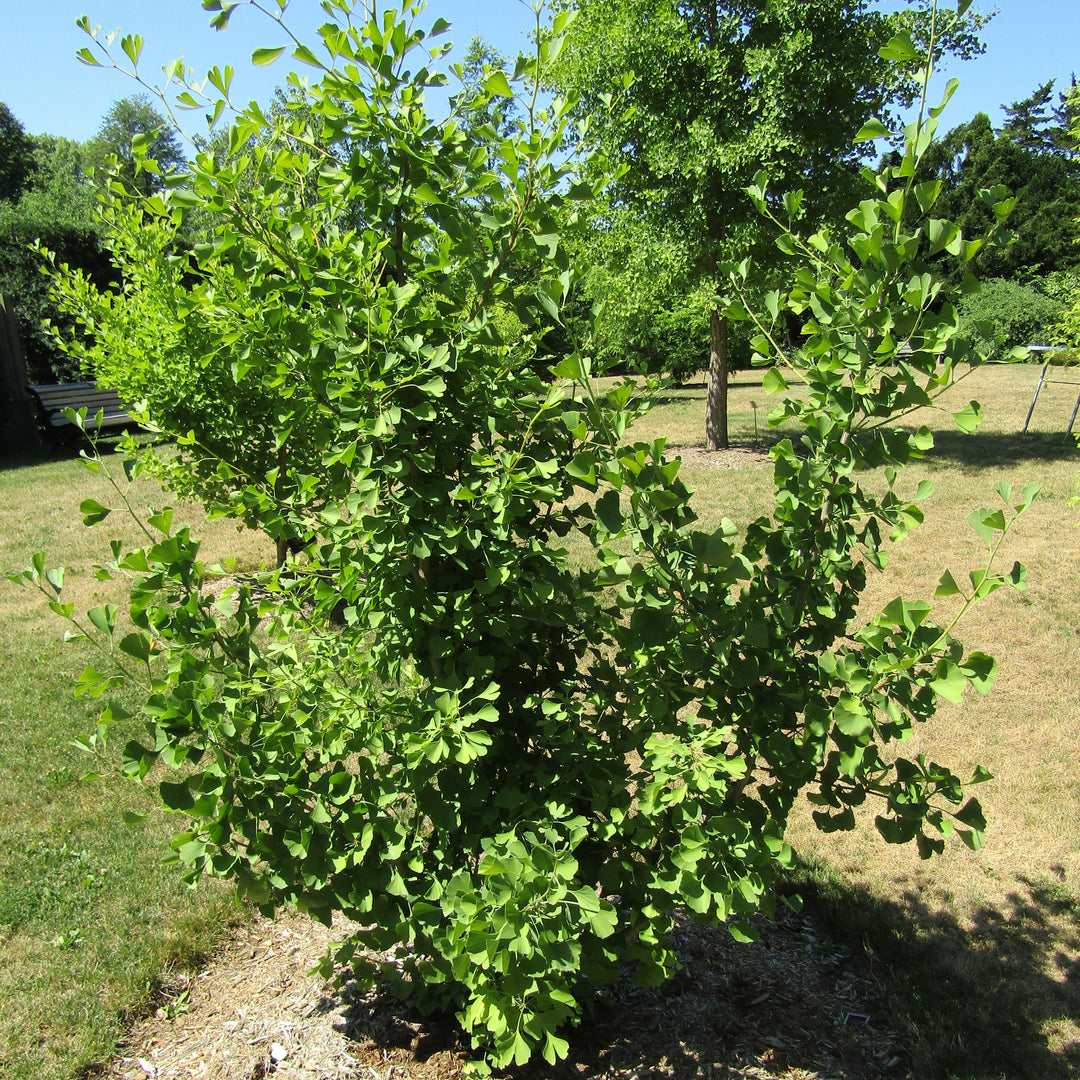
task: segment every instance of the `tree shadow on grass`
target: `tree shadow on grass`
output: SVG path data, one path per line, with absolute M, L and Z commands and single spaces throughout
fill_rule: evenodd
M 708 390 L 707 382 L 703 379 L 668 384 L 662 387 L 655 399 L 657 405 L 685 404 L 689 402 L 698 402 L 704 407 Z M 729 384 L 729 400 L 736 404 L 740 395 L 745 392 L 755 391 L 759 393 L 763 391 L 763 379 L 758 373 L 732 372 L 732 380 Z
M 28 446 L 15 449 L 10 449 L 0 452 L 0 471 L 17 470 L 47 463 L 53 459 L 47 449 L 33 446 Z
M 1080 454 L 1075 439 L 1066 436 L 1065 432 L 1038 432 L 1018 433 L 978 432 L 968 435 L 956 430 L 934 432 L 934 446 L 927 456 L 928 461 L 940 461 L 970 469 L 997 468 L 1035 462 L 1056 463 L 1068 461 L 1080 461 Z
M 965 1080 L 1062 1080 L 1080 1075 L 1080 1045 L 1075 1024 L 1080 1016 L 1080 901 L 1055 878 L 1037 881 L 1020 878 L 1002 905 L 980 905 L 963 924 L 910 890 L 894 901 L 878 898 L 840 882 L 819 868 L 800 886 L 825 926 L 846 941 L 862 940 L 882 973 L 896 1007 L 911 1024 L 913 1076 L 931 1078 L 961 1077 Z
M 0 453 L 0 471 L 13 470 L 67 461 L 78 458 L 84 453 L 92 454 L 94 447 L 89 440 L 70 438 L 61 440 L 55 445 L 32 445 Z M 97 440 L 96 449 L 101 456 L 106 459 L 125 451 L 121 437 L 113 436 Z M 152 444 L 147 439 L 143 445 L 148 446 Z

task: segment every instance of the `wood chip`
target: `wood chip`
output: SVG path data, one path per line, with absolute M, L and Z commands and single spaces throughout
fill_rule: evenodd
M 680 920 L 674 940 L 683 969 L 667 987 L 644 989 L 626 982 L 615 985 L 577 1030 L 564 1033 L 571 1041 L 571 1058 L 555 1071 L 541 1067 L 534 1075 L 565 1080 L 628 1080 L 632 1077 L 719 1078 L 734 1080 L 904 1080 L 906 1039 L 896 1029 L 884 990 L 863 959 L 811 948 L 816 931 L 808 916 L 783 910 L 775 919 L 757 918 L 760 941 L 741 946 L 724 930 Z M 188 984 L 189 1000 L 181 1022 L 149 1016 L 130 1031 L 124 1055 L 111 1066 L 112 1077 L 181 1080 L 328 1080 L 375 1077 L 379 1080 L 458 1080 L 468 1054 L 452 1021 L 424 1019 L 387 994 L 365 994 L 349 979 L 338 988 L 308 973 L 349 926 L 337 924 L 333 931 L 293 914 L 272 922 L 260 919 Z

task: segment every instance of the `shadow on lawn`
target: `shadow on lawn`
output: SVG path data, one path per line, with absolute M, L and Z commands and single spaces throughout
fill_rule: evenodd
M 684 404 L 691 402 L 700 402 L 703 407 L 707 399 L 708 386 L 706 381 L 675 382 L 662 386 L 655 400 L 657 405 Z M 763 385 L 762 377 L 756 373 L 732 372 L 732 380 L 729 384 L 729 398 L 738 403 L 738 396 L 747 391 L 762 392 Z
M 1075 439 L 1068 437 L 1064 431 L 1052 432 L 1006 433 L 979 431 L 969 436 L 955 429 L 934 432 L 934 448 L 927 456 L 927 461 L 942 460 L 972 469 L 996 468 L 1037 461 L 1053 463 L 1080 459 Z
M 66 461 L 78 458 L 83 451 L 90 453 L 92 448 L 91 444 L 88 440 L 67 439 L 58 442 L 56 446 L 28 446 L 15 450 L 0 452 L 0 471 L 14 470 Z M 121 440 L 116 437 L 97 441 L 97 450 L 104 457 L 109 457 L 121 451 Z
M 970 924 L 962 925 L 951 915 L 931 907 L 910 890 L 894 901 L 875 898 L 842 883 L 819 866 L 799 885 L 809 904 L 837 937 L 852 942 L 861 940 L 877 966 L 897 1008 L 912 1024 L 912 1074 L 918 1078 L 962 1078 L 969 1080 L 1064 1080 L 1080 1075 L 1080 1045 L 1070 1024 L 1080 1015 L 1080 900 L 1055 879 L 1036 881 L 1020 878 L 1001 906 L 984 905 L 972 912 Z M 1052 1031 L 1056 1024 L 1063 1028 L 1056 1037 Z

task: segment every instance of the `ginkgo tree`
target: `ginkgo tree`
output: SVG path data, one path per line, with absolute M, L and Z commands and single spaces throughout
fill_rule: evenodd
M 226 154 L 201 153 L 163 194 L 142 198 L 117 185 L 105 221 L 125 271 L 124 288 L 101 293 L 74 272 L 58 270 L 57 287 L 94 336 L 119 348 L 181 338 L 198 346 L 197 364 L 275 404 L 265 420 L 275 441 L 297 449 L 263 472 L 192 427 L 174 432 L 193 471 L 215 480 L 214 511 L 297 535 L 304 550 L 279 570 L 225 583 L 169 509 L 145 517 L 143 546 L 114 541 L 100 577 L 130 579 L 130 603 L 77 614 L 43 553 L 18 579 L 37 587 L 104 655 L 86 667 L 76 690 L 105 702 L 87 749 L 101 753 L 136 689 L 142 734 L 123 747 L 123 768 L 183 819 L 171 851 L 190 879 L 221 875 L 268 911 L 289 904 L 326 921 L 341 913 L 359 925 L 337 954 L 362 980 L 385 980 L 424 1009 L 453 1009 L 483 1066 L 560 1058 L 594 988 L 624 977 L 656 985 L 679 967 L 671 932 L 679 909 L 746 940 L 793 857 L 784 832 L 793 803 L 807 792 L 823 829 L 851 828 L 856 806 L 875 799 L 881 835 L 932 855 L 953 832 L 977 847 L 986 827 L 980 807 L 951 769 L 893 746 L 969 686 L 987 691 L 995 665 L 954 636 L 962 611 L 1004 585 L 1023 586 L 1023 568 L 997 569 L 1000 541 L 1033 490 L 970 518 L 989 554 L 967 580 L 945 572 L 938 590 L 952 614 L 937 626 L 928 602 L 898 598 L 867 619 L 858 610 L 868 575 L 885 565 L 888 543 L 920 523 L 925 486 L 911 492 L 903 468 L 929 451 L 933 436 L 912 414 L 935 403 L 976 356 L 958 333 L 955 309 L 925 261 L 942 247 L 970 259 L 983 242 L 931 217 L 936 191 L 912 179 L 936 121 L 912 124 L 901 164 L 865 178 L 864 198 L 838 231 L 800 233 L 797 196 L 774 197 L 760 176 L 747 196 L 775 229 L 794 284 L 755 313 L 746 302 L 747 264 L 727 268 L 724 315 L 753 322 L 760 356 L 775 354 L 775 323 L 786 307 L 804 319 L 808 336 L 789 369 L 766 376 L 780 400 L 772 418 L 799 431 L 774 447 L 774 511 L 739 530 L 729 520 L 702 528 L 664 439 L 635 440 L 631 424 L 646 406 L 634 381 L 597 384 L 585 349 L 566 354 L 542 377 L 491 322 L 519 256 L 543 269 L 514 302 L 557 317 L 574 279 L 557 227 L 597 186 L 578 178 L 561 155 L 574 98 L 537 108 L 537 89 L 569 17 L 511 75 L 492 71 L 485 92 L 518 95 L 522 112 L 495 146 L 423 106 L 443 50 L 417 24 L 412 3 L 375 19 L 333 0 L 317 46 L 288 49 L 318 77 L 294 82 L 309 106 L 272 122 L 254 105 L 232 118 Z M 213 238 L 190 250 L 166 242 L 189 212 L 214 213 Z M 115 508 L 87 499 L 81 512 L 100 528 Z M 114 480 L 120 507 L 140 463 Z M 914 200 L 928 217 L 909 230 L 903 210 Z M 204 0 L 222 25 L 238 4 Z M 979 419 L 974 402 L 955 413 L 964 430 Z M 986 194 L 1004 218 L 1004 195 Z

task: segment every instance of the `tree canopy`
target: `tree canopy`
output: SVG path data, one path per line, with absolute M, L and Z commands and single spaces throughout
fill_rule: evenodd
M 1080 215 L 1080 162 L 1058 153 L 1055 142 L 1041 137 L 1024 146 L 1015 126 L 995 132 L 988 116 L 982 112 L 969 121 L 953 128 L 925 155 L 923 176 L 942 180 L 941 208 L 967 232 L 987 227 L 993 212 L 979 196 L 979 191 L 1003 185 L 1017 201 L 1010 221 L 1015 240 L 1010 246 L 983 253 L 983 270 L 988 276 L 1031 279 L 1080 266 L 1080 249 L 1075 242 L 1074 220 Z
M 853 140 L 867 118 L 885 114 L 890 104 L 911 102 L 919 53 L 912 39 L 928 34 L 929 14 L 925 6 L 889 17 L 864 0 L 731 0 L 679 3 L 674 0 L 577 0 L 576 19 L 554 75 L 554 86 L 580 94 L 582 118 L 599 112 L 613 92 L 621 105 L 590 129 L 591 144 L 627 168 L 612 189 L 606 216 L 625 214 L 668 236 L 683 252 L 678 261 L 688 269 L 687 289 L 714 292 L 720 263 L 754 254 L 759 270 L 773 262 L 773 251 L 744 192 L 762 168 L 780 188 L 802 188 L 806 193 L 803 209 L 809 221 L 821 222 L 847 204 L 854 189 L 861 152 Z M 705 432 L 710 447 L 726 446 L 726 324 L 715 305 L 710 318 L 710 392 Z M 980 21 L 942 18 L 934 48 L 968 55 L 979 47 L 972 34 Z M 906 35 L 887 57 L 878 53 L 900 30 Z
M 132 191 L 147 195 L 161 188 L 164 175 L 184 168 L 186 158 L 179 135 L 145 93 L 139 93 L 117 100 L 107 111 L 95 136 L 86 145 L 86 164 L 96 171 L 103 172 L 113 156 L 117 159 L 120 176 Z M 139 155 L 142 165 L 137 167 L 132 141 L 138 136 L 150 137 L 144 153 Z
M 24 128 L 5 103 L 0 102 L 0 201 L 16 202 L 25 188 L 33 169 L 33 141 L 26 133 Z
M 1036 88 L 1028 97 L 1003 107 L 1007 117 L 1000 132 L 1021 149 L 1040 154 L 1054 154 L 1072 158 L 1080 154 L 1070 133 L 1076 116 L 1077 104 L 1074 94 L 1068 91 L 1059 93 L 1057 104 L 1053 104 L 1053 91 L 1056 80 L 1049 80 Z M 1076 84 L 1074 75 L 1070 89 L 1075 92 Z

